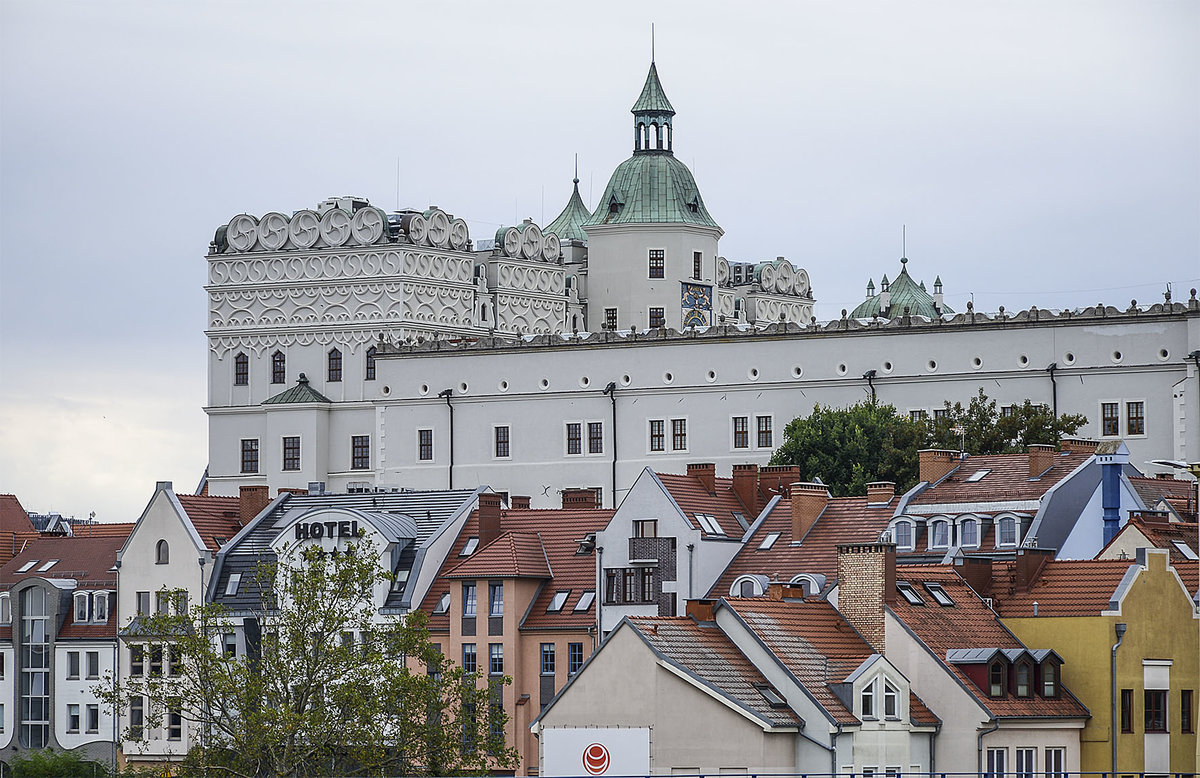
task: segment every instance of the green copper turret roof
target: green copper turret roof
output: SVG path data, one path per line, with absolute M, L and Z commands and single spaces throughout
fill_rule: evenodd
M 550 223 L 545 227 L 544 232 L 556 234 L 561 241 L 570 240 L 587 241 L 587 236 L 582 227 L 590 220 L 592 215 L 583 202 L 578 189 L 579 178 L 573 178 L 574 189 L 572 195 L 563 211 Z
M 631 110 L 634 114 L 643 113 L 674 114 L 675 112 L 664 92 L 658 76 L 655 63 L 652 61 L 642 92 Z
M 326 403 L 331 403 L 332 401 L 311 387 L 305 374 L 301 373 L 296 385 L 263 401 L 263 404 Z
M 854 309 L 850 318 L 868 319 L 877 316 L 884 318 L 894 318 L 904 315 L 906 307 L 909 315 L 919 315 L 933 319 L 954 311 L 943 304 L 939 312 L 932 296 L 924 289 L 923 282 L 919 284 L 913 280 L 906 270 L 907 258 L 901 258 L 902 271 L 889 285 L 884 275 L 883 287 L 890 295 L 888 310 L 881 310 L 882 293 L 870 297 Z
M 721 229 L 706 209 L 690 170 L 672 154 L 635 154 L 615 170 L 590 219 L 586 222 L 586 226 L 613 224 L 658 223 L 682 223 Z

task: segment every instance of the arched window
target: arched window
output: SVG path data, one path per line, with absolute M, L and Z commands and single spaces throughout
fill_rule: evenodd
M 155 564 L 165 564 L 169 563 L 169 547 L 168 543 L 165 539 L 161 539 L 156 543 L 155 558 Z
M 1031 696 L 1032 690 L 1032 666 L 1026 661 L 1021 661 L 1016 666 L 1016 687 L 1015 692 L 1017 697 L 1027 697 Z
M 767 581 L 766 577 L 761 575 L 751 575 L 750 574 L 740 576 L 731 584 L 729 592 L 730 596 L 741 597 L 755 597 L 760 596 L 765 593 Z
M 284 355 L 281 351 L 277 350 L 272 355 L 271 361 L 272 369 L 272 377 L 271 382 L 274 384 L 286 383 L 286 359 Z
M 365 376 L 365 380 L 375 380 L 376 376 L 376 358 L 377 352 L 376 347 L 372 346 L 366 350 Z
M 966 547 L 977 547 L 979 544 L 979 525 L 977 519 L 965 519 L 960 523 L 959 530 L 959 545 Z
M 913 548 L 913 526 L 911 522 L 906 520 L 902 520 L 894 523 L 892 530 L 893 534 L 893 538 L 899 550 L 906 551 L 911 551 Z
M 249 362 L 248 357 L 245 353 L 239 352 L 234 359 L 234 385 L 239 386 L 243 386 L 248 385 L 249 371 Z
M 89 621 L 88 605 L 89 595 L 85 592 L 76 592 L 74 595 L 74 620 L 77 624 Z
M 0 623 L 9 624 L 12 622 L 12 617 L 11 598 L 9 593 L 4 593 L 0 595 Z
M 1053 660 L 1045 660 L 1041 666 L 1042 684 L 1042 696 L 1046 698 L 1056 698 L 1058 695 L 1057 670 L 1057 666 Z
M 998 547 L 1005 546 L 1012 547 L 1017 545 L 1017 539 L 1016 518 L 1009 516 L 1000 519 L 997 528 L 996 544 Z
M 488 320 L 488 305 L 485 303 L 481 305 L 481 322 L 486 324 Z
M 333 348 L 328 352 L 327 359 L 327 380 L 330 382 L 340 382 L 342 379 L 342 354 L 339 349 Z
M 949 525 L 949 521 L 942 519 L 934 520 L 929 523 L 929 532 L 928 545 L 930 549 L 941 548 L 947 548 L 949 543 L 948 533 Z

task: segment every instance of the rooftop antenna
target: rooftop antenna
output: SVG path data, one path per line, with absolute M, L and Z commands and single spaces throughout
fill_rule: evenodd
M 652 39 L 652 65 L 655 61 L 655 42 L 654 25 L 653 21 L 651 25 Z
M 396 211 L 400 211 L 400 157 L 397 155 L 396 170 Z

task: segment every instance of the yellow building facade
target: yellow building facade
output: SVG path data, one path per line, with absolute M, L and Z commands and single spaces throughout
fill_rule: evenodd
M 1200 680 L 1200 619 L 1192 597 L 1196 590 L 1197 571 L 1171 567 L 1166 550 L 1138 549 L 1136 560 L 1103 560 L 1049 562 L 1026 591 L 995 598 L 1003 623 L 1026 644 L 1051 647 L 1063 657 L 1063 682 L 1092 713 L 1081 735 L 1081 772 L 1107 772 L 1112 769 L 1112 737 L 1115 729 L 1117 773 L 1192 773 L 1196 771 L 1198 748 L 1195 704 Z M 1118 624 L 1125 625 L 1116 654 L 1116 685 L 1112 686 L 1110 664 L 1118 638 Z

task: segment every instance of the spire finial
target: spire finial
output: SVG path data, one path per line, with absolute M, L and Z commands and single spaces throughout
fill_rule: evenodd
M 901 260 L 902 264 L 907 264 L 906 251 L 906 225 L 902 225 L 902 255 Z
M 651 25 L 652 39 L 652 65 L 655 61 L 655 42 L 654 25 L 653 21 Z
M 578 175 L 578 156 L 577 152 L 574 156 L 574 175 L 573 182 L 576 186 L 579 182 Z

